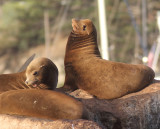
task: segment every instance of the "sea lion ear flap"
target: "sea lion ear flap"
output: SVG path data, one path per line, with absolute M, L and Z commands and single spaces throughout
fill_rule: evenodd
M 86 29 L 88 35 L 89 35 L 89 31 L 90 30 Z
M 45 67 L 45 65 L 41 65 L 40 68 L 40 69 Z

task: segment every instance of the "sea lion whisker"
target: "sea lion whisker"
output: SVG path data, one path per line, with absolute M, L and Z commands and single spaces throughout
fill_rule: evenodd
M 10 84 L 12 87 L 13 88 L 17 90 L 19 89 L 15 84 L 11 83 Z

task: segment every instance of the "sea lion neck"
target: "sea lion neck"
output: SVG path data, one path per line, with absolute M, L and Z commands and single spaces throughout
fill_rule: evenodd
M 58 81 L 58 71 L 57 67 L 54 67 L 52 66 L 47 68 L 49 69 L 47 70 L 48 72 L 45 78 L 44 77 L 45 80 L 41 83 L 43 83 L 42 87 L 46 87 L 46 89 L 53 90 L 56 88 Z M 53 78 L 54 76 L 54 80 Z
M 89 56 L 90 55 L 94 56 L 95 57 L 100 57 L 100 54 L 97 43 L 97 37 L 96 30 L 91 33 L 92 34 L 86 35 L 78 34 L 73 32 L 73 31 L 71 32 L 69 37 L 68 40 L 66 48 L 66 56 L 70 54 L 69 53 L 75 52 L 74 53 L 74 54 L 78 53 L 81 54 L 79 53 L 83 54 L 84 53 Z

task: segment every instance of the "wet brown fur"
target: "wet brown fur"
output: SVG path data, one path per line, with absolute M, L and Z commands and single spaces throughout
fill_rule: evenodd
M 37 84 L 38 87 L 46 89 L 50 89 L 54 90 L 56 88 L 58 80 L 58 70 L 56 66 L 50 59 L 46 58 L 38 58 L 34 60 L 29 64 L 29 65 L 26 70 L 26 81 L 25 81 L 28 86 L 34 86 L 34 84 Z M 47 86 L 48 87 L 43 87 L 43 86 Z M 36 75 L 35 73 L 36 71 Z
M 73 19 L 72 24 L 73 30 L 69 36 L 66 48 L 65 61 L 64 60 L 65 68 L 65 73 L 66 73 L 64 86 L 63 89 L 74 90 L 78 88 L 85 90 L 91 94 L 96 96 L 101 99 L 114 99 L 125 95 L 134 92 L 138 91 L 142 89 L 148 85 L 153 81 L 155 75 L 154 71 L 150 68 L 144 65 L 135 65 L 109 61 L 101 58 L 97 43 L 97 33 L 95 28 L 92 22 L 88 19 L 81 20 L 77 20 Z
M 58 71 L 55 65 L 51 63 L 48 63 L 53 65 L 47 65 L 47 61 L 52 62 L 49 59 L 45 58 L 38 58 L 34 60 L 33 60 L 27 68 L 27 72 L 26 70 L 22 72 L 10 74 L 1 74 L 0 77 L 0 93 L 11 90 L 26 89 L 55 89 L 57 84 L 58 78 Z M 41 73 L 38 78 L 39 78 L 39 85 L 37 87 L 33 87 L 33 85 L 27 85 L 25 84 L 26 78 L 26 72 L 29 79 L 30 80 L 34 79 L 34 77 L 30 78 L 31 74 L 32 74 L 32 70 L 34 71 L 34 69 L 38 71 L 38 69 Z M 41 66 L 42 66 L 40 70 L 39 67 Z M 31 71 L 30 68 L 32 69 Z
M 25 71 L 21 72 L 12 74 L 1 74 L 0 77 L 0 93 L 11 90 L 24 89 L 31 88 L 29 87 L 25 84 L 26 77 L 25 75 Z
M 0 95 L 0 113 L 3 114 L 19 115 L 24 116 L 28 116 L 40 118 L 50 119 L 54 120 L 61 119 L 79 119 L 84 118 L 84 119 L 88 117 L 86 111 L 81 102 L 78 101 L 73 98 L 61 93 L 53 91 L 47 90 L 43 90 L 25 89 L 21 89 L 19 90 L 14 90 L 5 92 L 1 94 Z

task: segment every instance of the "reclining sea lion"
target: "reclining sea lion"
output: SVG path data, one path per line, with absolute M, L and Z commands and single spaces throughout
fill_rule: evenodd
M 47 58 L 39 58 L 35 59 L 30 63 L 25 71 L 11 74 L 1 74 L 0 77 L 0 93 L 11 90 L 24 89 L 30 89 L 34 88 L 39 89 L 55 89 L 57 85 L 58 77 L 58 70 L 56 66 L 52 61 Z
M 87 113 L 82 103 L 75 99 L 71 97 L 61 93 L 54 91 L 47 90 L 43 90 L 39 89 L 40 90 L 30 89 L 21 89 L 17 90 L 7 91 L 1 94 L 0 95 L 0 113 L 2 114 L 19 115 L 24 116 L 28 116 L 40 118 L 50 119 L 54 120 L 61 119 L 80 119 L 82 118 L 87 119 L 88 117 Z

